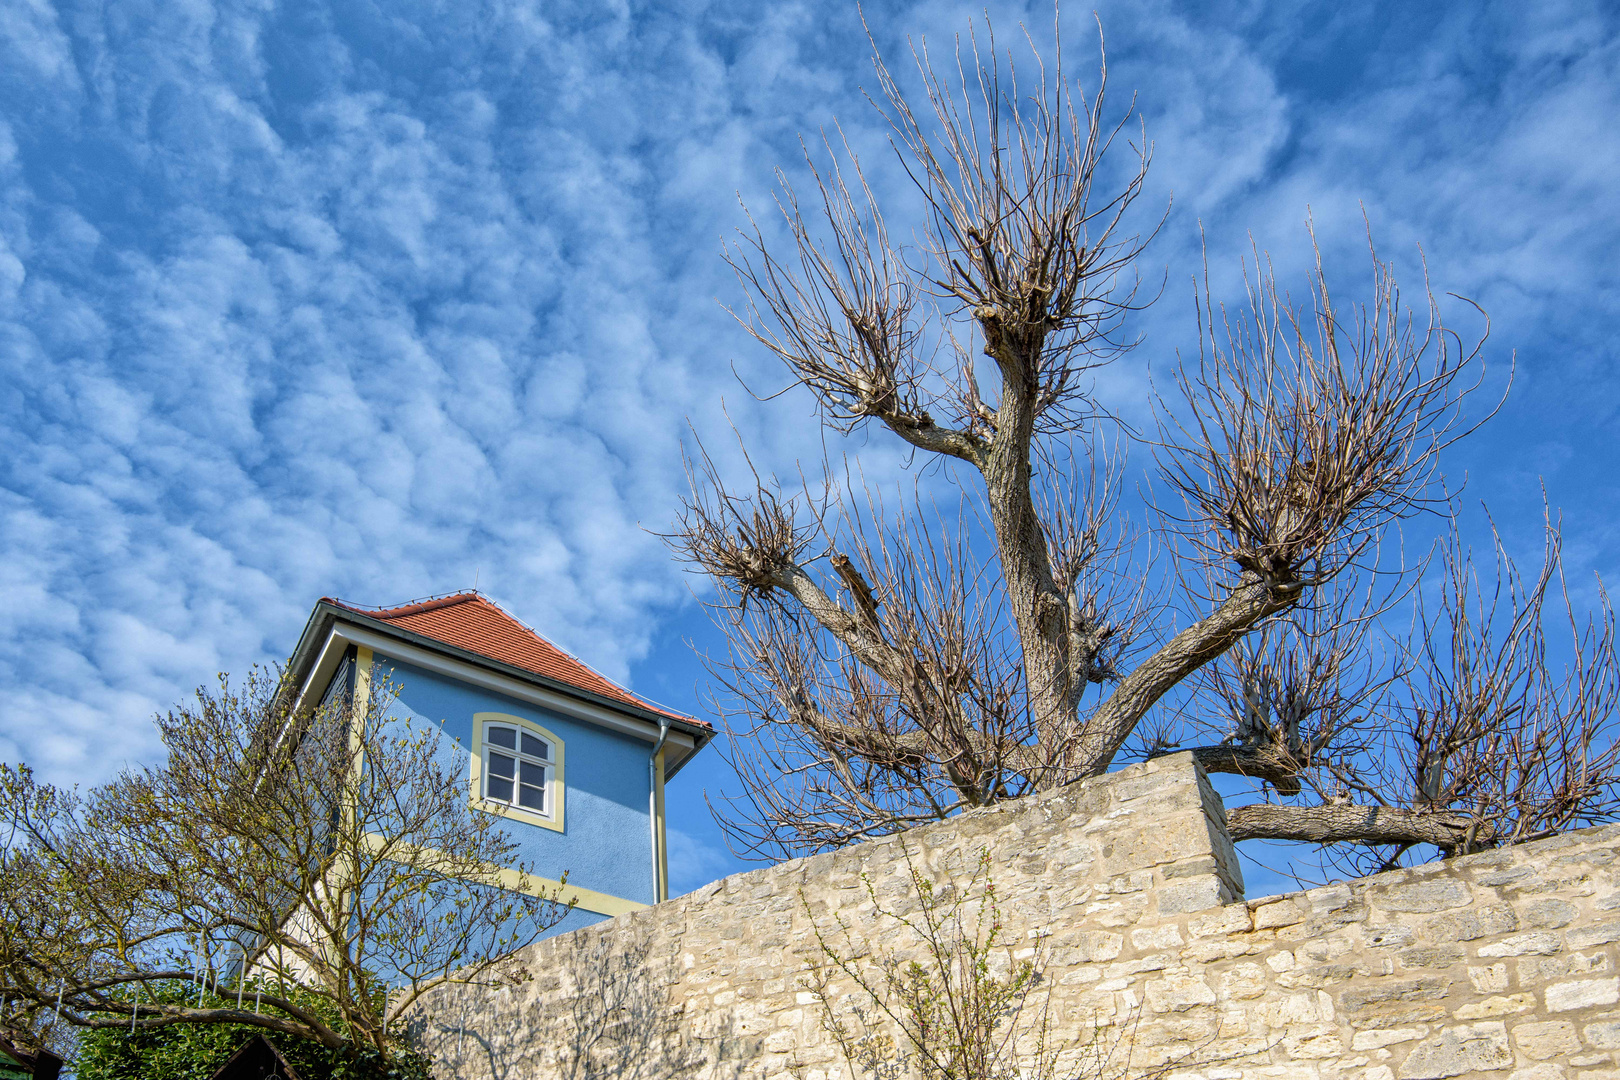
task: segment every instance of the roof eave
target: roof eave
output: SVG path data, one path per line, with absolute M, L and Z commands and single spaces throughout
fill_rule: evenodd
M 691 737 L 694 743 L 693 750 L 671 769 L 668 775 L 672 776 L 714 737 L 715 729 L 683 718 L 636 706 L 483 655 L 322 600 L 316 606 L 289 664 L 290 673 L 301 683 L 329 633 L 329 623 L 346 621 L 399 641 L 581 701 L 657 727 L 665 723 Z

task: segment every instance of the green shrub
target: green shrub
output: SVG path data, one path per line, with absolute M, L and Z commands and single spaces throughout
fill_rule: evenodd
M 250 1037 L 265 1035 L 303 1080 L 431 1080 L 430 1060 L 411 1048 L 399 1046 L 385 1059 L 373 1049 L 353 1045 L 338 1051 L 306 1038 L 241 1024 L 177 1024 L 131 1033 L 127 1026 L 96 1028 L 82 1032 L 74 1064 L 77 1080 L 208 1080 Z M 155 985 L 146 1000 L 194 1004 L 198 1001 L 198 988 L 183 982 Z M 342 1024 L 324 998 L 296 992 L 290 995 L 299 1007 L 311 1009 L 341 1030 Z M 203 1006 L 235 1007 L 236 997 L 203 993 Z M 252 1001 L 251 983 L 244 1000 Z M 276 1011 L 266 1007 L 263 1012 L 274 1015 Z

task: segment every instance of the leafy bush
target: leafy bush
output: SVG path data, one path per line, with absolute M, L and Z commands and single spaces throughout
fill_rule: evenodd
M 250 1037 L 265 1035 L 303 1080 L 431 1080 L 430 1059 L 415 1050 L 401 1047 L 385 1059 L 374 1049 L 354 1043 L 342 1049 L 329 1048 L 314 1040 L 244 1024 L 179 1024 L 130 1032 L 127 1027 L 104 1027 L 83 1031 L 74 1067 L 78 1080 L 208 1080 Z M 236 995 L 218 995 L 183 982 L 154 985 L 141 1000 L 228 1008 L 236 1006 Z M 341 1021 L 327 1001 L 306 991 L 292 990 L 287 995 L 299 1007 L 315 1011 L 328 1023 L 341 1029 Z M 253 983 L 244 990 L 244 1004 L 252 1001 Z M 277 1010 L 265 1006 L 264 1014 L 281 1015 Z

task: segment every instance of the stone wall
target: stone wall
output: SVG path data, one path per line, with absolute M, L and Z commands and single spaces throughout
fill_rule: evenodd
M 422 1011 L 417 1028 L 446 1078 L 655 1077 L 849 1077 L 805 976 L 818 954 L 817 931 L 843 953 L 907 949 L 912 939 L 886 910 L 915 911 L 912 867 L 943 884 L 968 882 L 985 851 L 1009 940 L 1044 972 L 1038 996 L 1073 1069 L 1083 1075 L 1166 1075 L 1171 1080 L 1266 1078 L 1417 1080 L 1476 1075 L 1509 1080 L 1620 1080 L 1620 899 L 1614 860 L 1620 826 L 1591 829 L 1535 844 L 1245 903 L 1236 858 L 1225 832 L 1223 806 L 1188 754 L 1163 758 L 1015 804 L 970 813 L 895 837 L 735 876 L 651 909 L 542 942 L 528 951 L 532 980 L 512 989 L 443 991 Z

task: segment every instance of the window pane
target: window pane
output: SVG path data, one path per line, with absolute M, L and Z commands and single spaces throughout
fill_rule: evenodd
M 487 788 L 487 794 L 490 799 L 511 803 L 513 793 L 513 784 L 511 780 L 492 776 L 488 779 Z
M 546 770 L 544 766 L 534 764 L 528 761 L 521 761 L 520 766 L 521 772 L 520 777 L 523 784 L 538 786 L 544 786 L 546 779 Z
M 544 741 L 525 732 L 522 735 L 522 753 L 550 761 L 550 746 Z
M 488 756 L 490 772 L 494 775 L 509 778 L 515 775 L 514 769 L 515 759 L 501 754 L 491 752 Z
M 520 798 L 522 806 L 541 812 L 545 812 L 544 789 L 525 784 L 520 786 Z
M 486 739 L 489 743 L 511 749 L 516 749 L 516 732 L 513 728 L 491 726 L 486 729 Z

